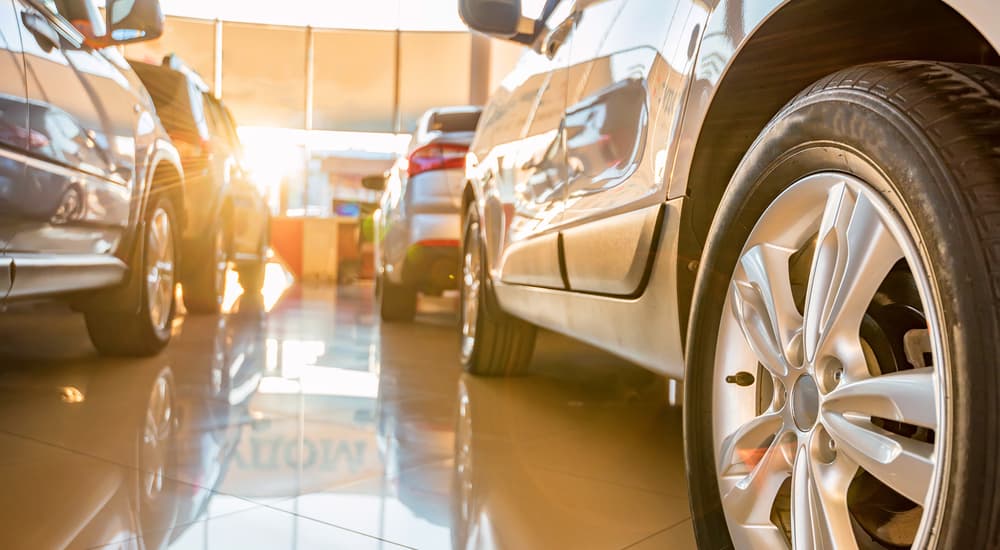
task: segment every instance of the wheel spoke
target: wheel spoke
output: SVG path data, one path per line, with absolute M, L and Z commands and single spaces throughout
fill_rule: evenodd
M 883 483 L 917 504 L 924 504 L 934 472 L 934 445 L 901 436 L 878 427 L 868 418 L 857 415 L 845 415 L 824 411 L 821 419 L 837 445 L 838 453 L 843 453 Z
M 766 526 L 771 524 L 770 515 L 773 504 L 781 486 L 791 473 L 790 466 L 781 449 L 785 439 L 777 436 L 757 464 L 753 468 L 750 473 L 738 482 L 723 496 L 723 505 L 730 517 L 744 526 Z
M 852 192 L 844 183 L 831 187 L 821 223 L 809 279 L 804 315 L 804 345 L 807 360 L 813 360 L 835 330 L 847 335 L 856 335 L 867 307 L 879 286 L 892 267 L 903 255 L 901 248 L 886 226 L 874 204 L 865 195 Z
M 937 428 L 935 389 L 935 375 L 933 366 L 893 373 L 846 384 L 830 393 L 824 401 L 824 409 L 843 415 L 852 413 L 883 418 L 936 430 Z
M 848 488 L 857 467 L 843 459 L 843 464 L 822 464 L 812 459 L 806 446 L 801 446 L 797 452 L 792 477 L 791 511 L 792 517 L 792 549 L 841 550 L 852 550 L 858 547 L 854 535 L 846 498 Z
M 768 413 L 757 417 L 742 426 L 724 440 L 719 457 L 719 471 L 721 475 L 726 475 L 733 465 L 743 465 L 752 467 L 759 463 L 769 448 L 772 436 L 776 439 L 779 431 L 782 427 L 783 421 L 780 415 L 776 413 Z
M 744 254 L 740 262 L 745 278 L 735 277 L 732 284 L 732 300 L 734 313 L 746 339 L 761 363 L 778 377 L 786 375 L 790 367 L 791 346 L 796 333 L 802 325 L 802 318 L 794 302 L 789 275 L 789 259 L 794 250 L 767 244 L 754 246 Z

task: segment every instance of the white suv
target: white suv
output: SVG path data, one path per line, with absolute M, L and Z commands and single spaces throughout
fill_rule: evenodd
M 462 193 L 465 185 L 465 158 L 481 113 L 481 107 L 457 106 L 429 110 L 420 119 L 406 156 L 399 159 L 385 176 L 366 180 L 369 187 L 385 187 L 375 225 L 377 288 L 382 319 L 386 321 L 409 321 L 415 316 L 418 292 L 439 296 L 443 291 L 457 288 L 460 250 Z

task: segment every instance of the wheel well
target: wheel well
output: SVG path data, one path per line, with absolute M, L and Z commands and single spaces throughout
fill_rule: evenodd
M 954 10 L 939 0 L 895 0 L 891 2 L 871 2 L 867 0 L 792 0 L 765 21 L 741 49 L 726 71 L 702 125 L 688 177 L 687 204 L 683 214 L 679 258 L 678 291 L 683 336 L 686 330 L 698 264 L 714 215 L 732 175 L 746 151 L 774 115 L 803 89 L 822 77 L 854 65 L 883 61 L 913 59 L 998 65 L 1000 58 L 985 38 Z M 741 14 L 732 15 L 728 26 L 738 25 Z

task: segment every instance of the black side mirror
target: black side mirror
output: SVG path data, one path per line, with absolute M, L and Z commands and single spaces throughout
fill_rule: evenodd
M 370 175 L 363 178 L 361 183 L 364 188 L 376 191 L 384 191 L 386 184 L 386 176 L 383 174 L 379 174 L 375 175 Z
M 498 38 L 510 40 L 524 44 L 531 44 L 535 39 L 540 26 L 539 22 L 523 16 L 521 4 L 521 0 L 459 0 L 459 12 L 462 19 L 471 29 Z
M 162 36 L 164 28 L 164 17 L 159 0 L 108 0 L 106 6 L 106 12 L 108 35 L 112 44 L 121 44 L 152 40 Z

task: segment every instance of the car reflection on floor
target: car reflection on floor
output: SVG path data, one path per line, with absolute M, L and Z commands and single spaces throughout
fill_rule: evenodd
M 143 360 L 111 360 L 94 354 L 80 318 L 60 309 L 31 307 L 0 314 L 0 546 L 7 548 L 317 548 L 597 548 L 652 547 L 693 548 L 683 474 L 679 411 L 663 405 L 663 383 L 648 373 L 548 334 L 541 340 L 535 375 L 509 380 L 478 379 L 460 375 L 453 316 L 449 300 L 426 301 L 416 324 L 379 327 L 374 319 L 370 286 L 337 288 L 290 284 L 290 277 L 274 263 L 262 298 L 241 297 L 237 284 L 226 300 L 227 316 L 182 316 L 175 326 L 175 339 L 161 356 Z

